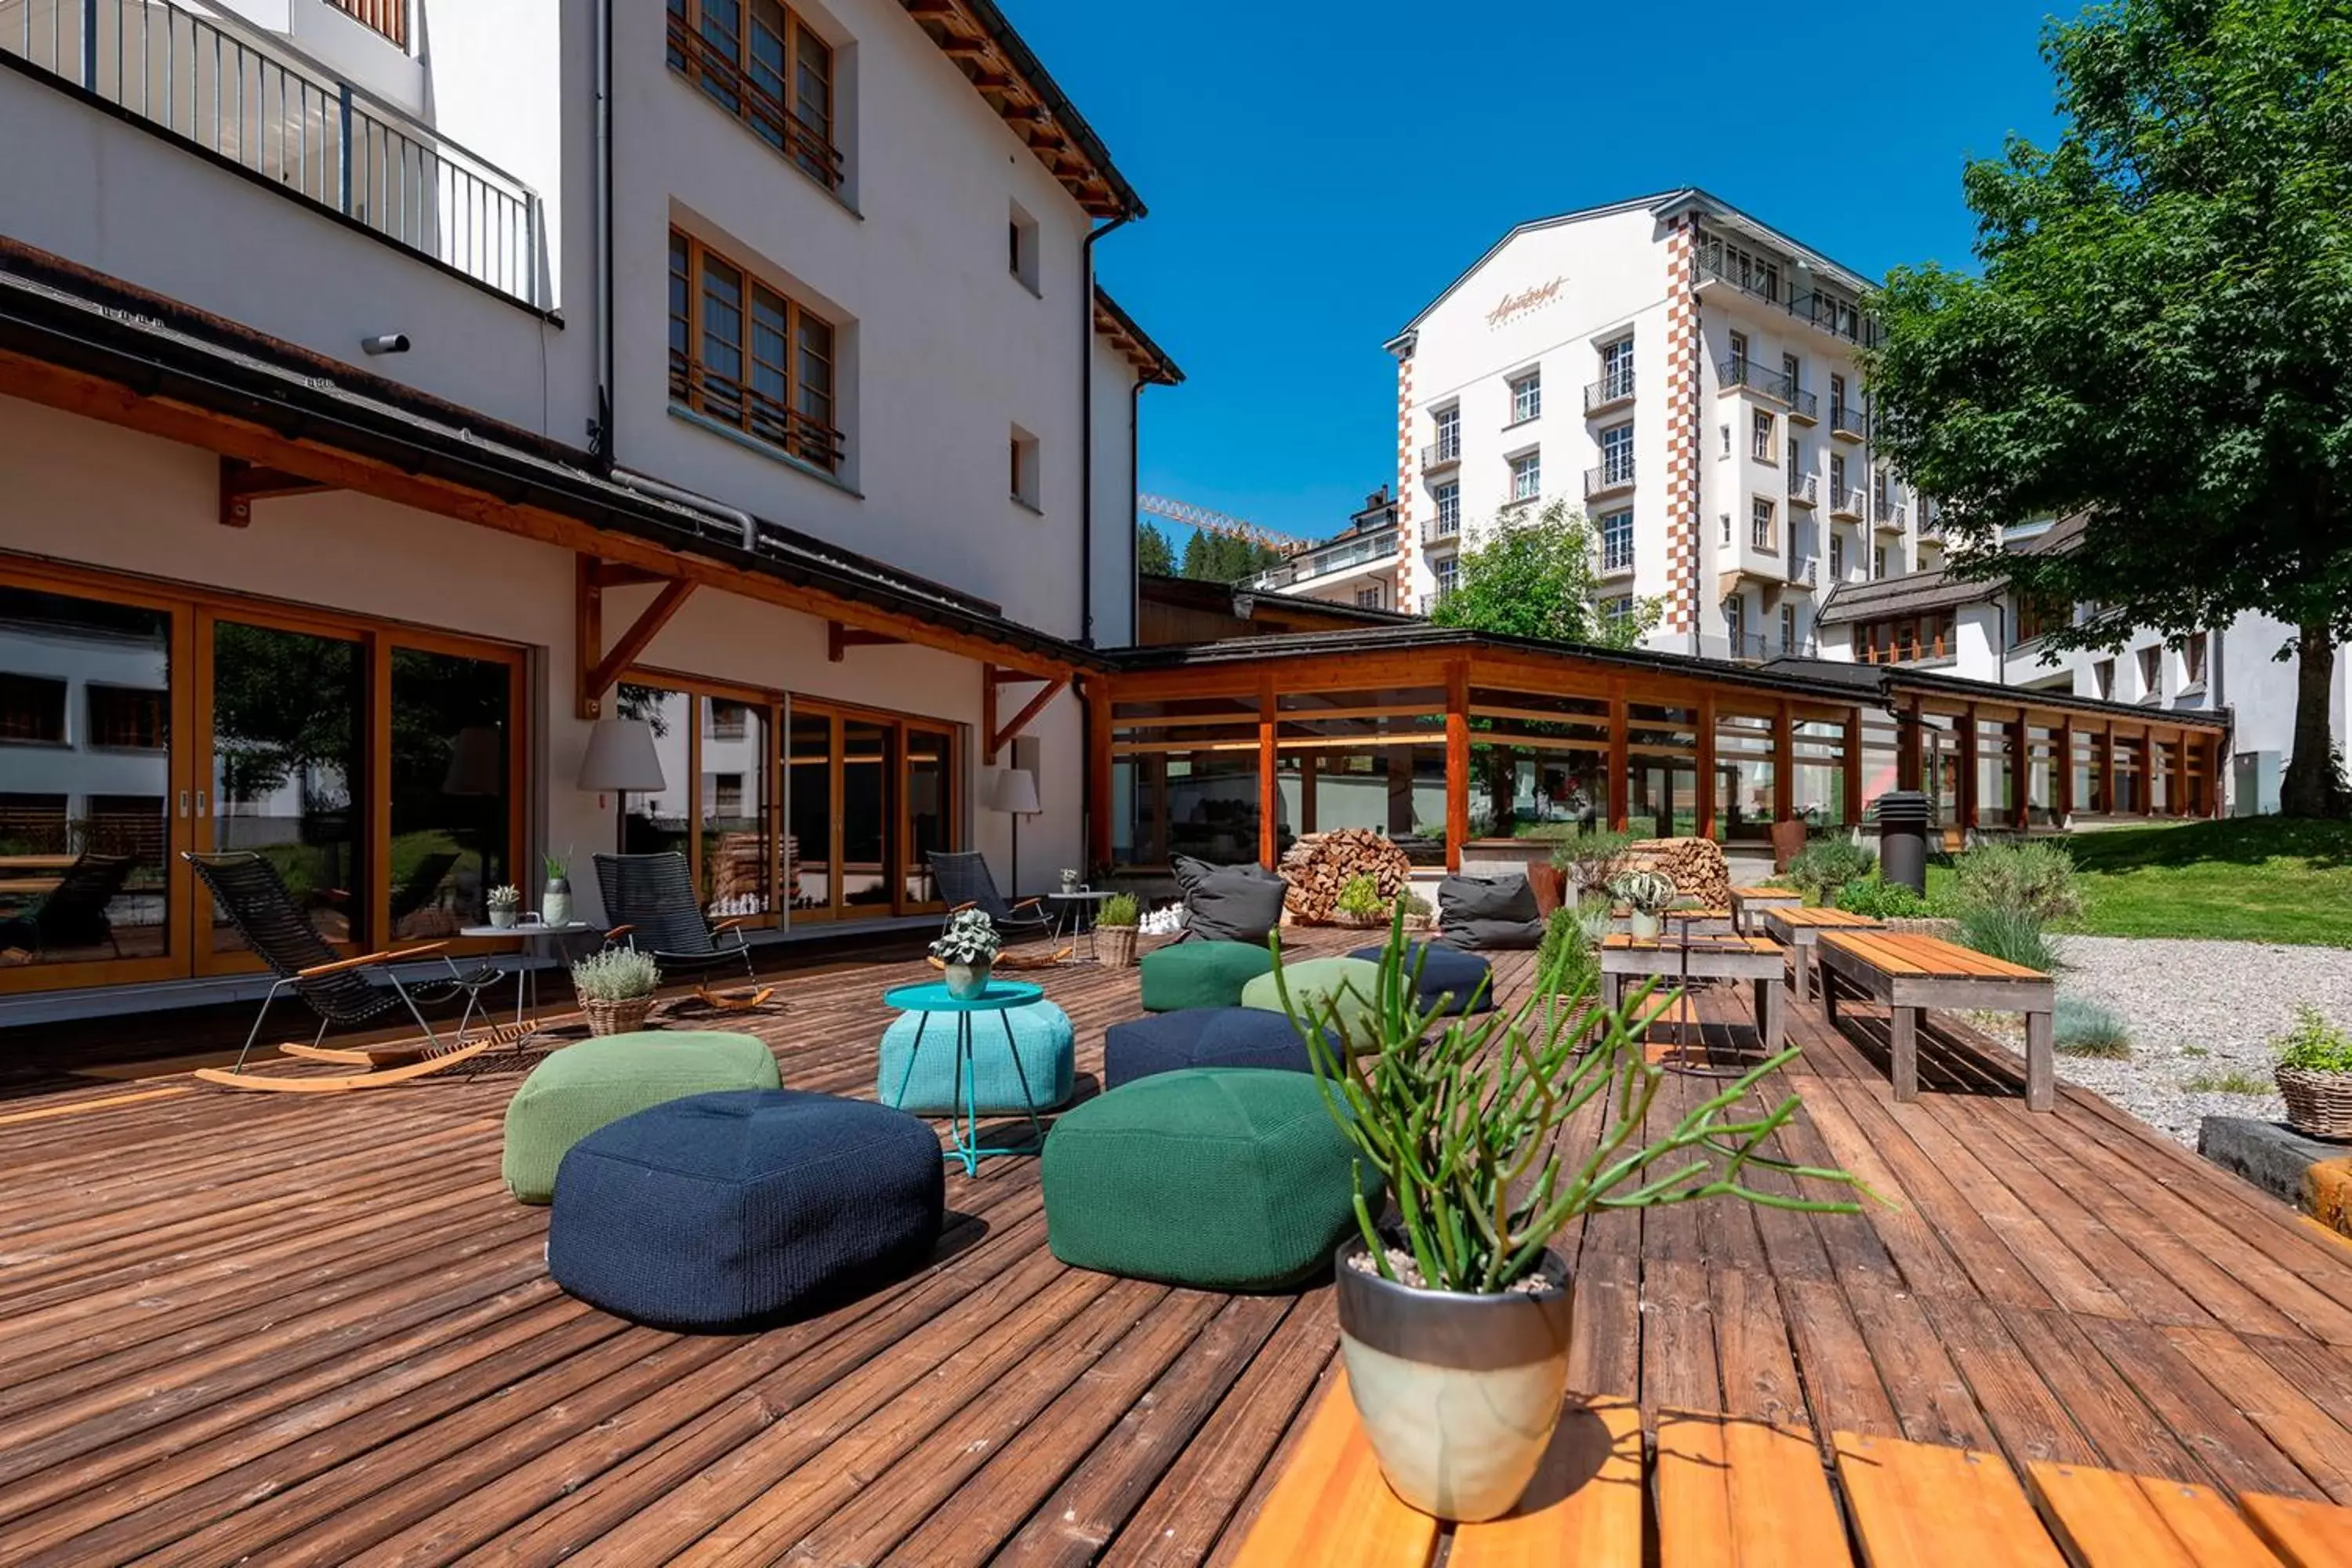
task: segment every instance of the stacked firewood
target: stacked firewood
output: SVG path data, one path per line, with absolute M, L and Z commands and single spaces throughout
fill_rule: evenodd
M 1632 867 L 1657 870 L 1672 879 L 1683 898 L 1704 909 L 1724 910 L 1729 905 L 1729 879 L 1727 860 L 1719 844 L 1712 840 L 1695 837 L 1644 839 L 1632 846 L 1628 855 Z
M 1361 875 L 1370 875 L 1384 903 L 1393 900 L 1409 883 L 1412 867 L 1406 853 L 1391 840 L 1370 829 L 1351 828 L 1301 836 L 1282 856 L 1278 868 L 1287 886 L 1285 897 L 1286 916 L 1294 922 L 1316 924 L 1334 922 L 1339 897 L 1351 879 Z

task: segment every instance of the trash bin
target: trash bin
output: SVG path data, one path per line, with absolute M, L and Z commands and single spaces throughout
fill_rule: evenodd
M 1915 791 L 1892 791 L 1882 795 L 1875 805 L 1880 831 L 1880 873 L 1885 883 L 1901 883 L 1924 896 L 1927 834 L 1932 814 L 1931 801 L 1925 794 Z

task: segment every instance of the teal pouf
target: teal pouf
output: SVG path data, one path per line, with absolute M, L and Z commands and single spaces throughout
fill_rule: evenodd
M 1304 1016 L 1321 1016 L 1321 1005 L 1327 998 L 1339 1004 L 1339 1025 L 1352 1051 L 1361 1055 L 1378 1046 L 1378 963 L 1352 957 L 1327 957 L 1284 963 L 1281 979 L 1293 1005 Z M 1285 1012 L 1283 998 L 1272 972 L 1245 984 L 1240 1005 L 1278 1013 Z
M 1336 1246 L 1356 1228 L 1358 1152 L 1331 1119 L 1316 1079 L 1297 1073 L 1244 1068 L 1200 1068 L 1152 1075 L 1085 1102 L 1061 1117 L 1047 1138 L 1040 1165 L 1050 1249 L 1072 1267 L 1191 1287 L 1231 1290 L 1278 1290 L 1328 1274 Z M 1367 1169 L 1364 1196 L 1375 1213 L 1381 1208 L 1381 1179 Z
M 1231 1006 L 1241 1004 L 1244 987 L 1254 979 L 1270 973 L 1275 960 L 1265 947 L 1234 942 L 1181 942 L 1147 953 L 1140 959 L 1142 1007 L 1152 1013 L 1196 1007 Z
M 564 1154 L 583 1138 L 624 1117 L 687 1096 L 731 1089 L 780 1088 L 781 1079 L 774 1056 L 761 1041 L 747 1035 L 698 1031 L 646 1031 L 589 1038 L 557 1051 L 533 1069 L 511 1099 L 506 1113 L 502 1176 L 510 1194 L 525 1203 L 549 1203 Z
M 1066 1012 L 1048 1000 L 996 1012 L 970 1014 L 976 1111 L 982 1115 L 1011 1115 L 1024 1112 L 1023 1079 L 1038 1111 L 1063 1105 L 1075 1090 L 1075 1030 Z M 952 1013 L 907 1013 L 889 1025 L 880 1048 L 876 1097 L 883 1104 L 924 1116 L 951 1116 L 966 1110 L 957 1060 L 958 1016 Z M 1012 1047 L 1007 1050 L 1006 1025 L 1012 1028 Z

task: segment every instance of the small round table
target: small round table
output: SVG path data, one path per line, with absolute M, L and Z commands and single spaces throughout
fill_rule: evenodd
M 964 1111 L 961 1127 L 950 1114 L 951 1144 L 945 1157 L 961 1161 L 968 1176 L 976 1174 L 980 1159 L 995 1155 L 1034 1154 L 1041 1151 L 1045 1134 L 1019 1056 L 1010 1020 L 1002 1016 L 1008 1010 L 1041 1000 L 1045 993 L 1038 984 L 992 979 L 978 996 L 967 999 L 955 997 L 943 982 L 898 986 L 885 993 L 884 1004 L 898 1011 L 921 1015 L 898 1097 L 903 1100 L 932 1014 L 951 1014 L 955 1020 L 958 1074 L 963 1091 Z M 1034 1141 L 1027 1147 L 986 1147 L 980 1144 L 977 1122 L 973 1016 L 985 1011 L 998 1014 L 1022 1091 Z
M 518 939 L 522 943 L 516 968 L 517 990 L 515 1022 L 519 1037 L 527 1038 L 538 1030 L 536 983 L 539 965 L 535 961 L 535 951 L 541 943 L 594 930 L 586 921 L 572 921 L 557 926 L 535 920 L 503 927 L 486 925 L 462 927 L 457 934 L 467 939 Z M 533 1016 L 526 1029 L 525 1005 L 527 987 Z M 550 946 L 550 956 L 560 959 L 563 952 L 559 943 Z
M 1058 942 L 1081 936 L 1086 940 L 1085 962 L 1099 962 L 1096 941 L 1096 920 L 1102 903 L 1114 895 L 1108 889 L 1072 889 L 1049 892 L 1045 898 L 1056 906 L 1055 938 Z

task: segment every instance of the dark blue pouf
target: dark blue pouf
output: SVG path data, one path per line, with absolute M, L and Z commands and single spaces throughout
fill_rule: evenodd
M 1151 1016 L 1112 1026 L 1105 1034 L 1104 1084 L 1106 1090 L 1155 1074 L 1197 1068 L 1252 1068 L 1307 1073 L 1312 1070 L 1307 1046 L 1285 1015 L 1256 1008 L 1229 1006 L 1183 1009 Z
M 873 1103 L 810 1092 L 761 1089 L 718 1092 L 677 1100 L 615 1121 L 572 1146 L 557 1173 L 547 1248 L 550 1274 L 570 1294 L 623 1318 L 663 1329 L 722 1332 L 751 1330 L 863 1292 L 920 1266 L 931 1257 L 943 1226 L 944 1179 L 940 1142 L 929 1125 L 912 1115 Z
M 1416 962 L 1422 962 L 1419 990 L 1420 1006 L 1426 1007 L 1437 1005 L 1441 994 L 1451 994 L 1444 1010 L 1452 1015 L 1473 1011 L 1472 998 L 1477 996 L 1475 1011 L 1485 1012 L 1494 1008 L 1490 965 L 1486 958 L 1442 942 L 1407 942 L 1402 963 L 1409 981 Z M 1358 949 L 1349 956 L 1377 962 L 1383 954 L 1385 947 L 1376 945 Z M 1480 982 L 1487 983 L 1486 992 L 1479 993 Z

